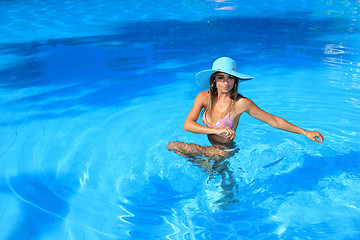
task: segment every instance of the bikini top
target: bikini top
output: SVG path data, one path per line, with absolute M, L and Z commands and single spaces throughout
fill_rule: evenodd
M 230 112 L 229 112 L 223 117 L 218 120 L 215 124 L 215 126 L 210 125 L 206 118 L 206 111 L 204 111 L 203 116 L 203 122 L 206 126 L 217 129 L 221 129 L 227 127 L 233 128 L 233 123 L 230 117 Z

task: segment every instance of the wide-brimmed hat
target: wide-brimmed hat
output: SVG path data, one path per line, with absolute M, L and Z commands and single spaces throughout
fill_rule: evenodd
M 237 66 L 236 62 L 232 59 L 228 57 L 222 57 L 216 60 L 215 60 L 213 64 L 212 69 L 202 71 L 196 74 L 195 78 L 198 85 L 202 88 L 208 89 L 209 87 L 209 80 L 212 74 L 216 72 L 222 72 L 236 77 L 243 81 L 249 80 L 253 78 L 253 77 L 240 73 L 237 70 Z

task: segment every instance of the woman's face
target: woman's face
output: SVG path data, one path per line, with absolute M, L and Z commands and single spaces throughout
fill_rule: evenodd
M 219 91 L 225 93 L 229 92 L 233 89 L 235 80 L 235 77 L 231 75 L 225 73 L 219 72 L 215 74 L 215 78 L 216 86 L 218 90 Z

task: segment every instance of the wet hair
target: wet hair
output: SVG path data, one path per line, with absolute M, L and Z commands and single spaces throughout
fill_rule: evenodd
M 218 72 L 216 72 L 212 74 L 209 80 L 209 91 L 208 98 L 207 111 L 211 113 L 213 107 L 213 103 L 214 99 L 218 94 L 218 91 L 216 86 L 215 77 Z M 236 100 L 240 98 L 241 96 L 238 92 L 239 78 L 235 77 L 234 76 L 235 82 L 234 80 L 234 85 L 230 92 L 231 93 L 230 97 L 232 100 L 230 105 L 227 110 L 223 113 L 222 113 L 221 117 L 222 117 L 232 110 L 235 105 Z

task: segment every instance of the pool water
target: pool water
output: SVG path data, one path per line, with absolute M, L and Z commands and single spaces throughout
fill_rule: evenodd
M 243 0 L 173 1 L 53 1 L 2 1 L 0 19 L 0 110 L 0 239 L 360 239 L 360 45 L 358 1 L 247 1 Z M 242 72 L 256 77 L 238 86 L 240 93 L 250 98 L 262 109 L 309 130 L 319 130 L 326 139 L 321 145 L 302 136 L 275 129 L 245 114 L 241 117 L 235 140 L 240 151 L 223 162 L 195 163 L 166 150 L 167 143 L 172 140 L 209 145 L 206 136 L 185 132 L 182 125 L 200 89 L 193 78 L 198 71 L 210 68 L 213 61 L 220 56 L 228 56 L 237 60 Z

